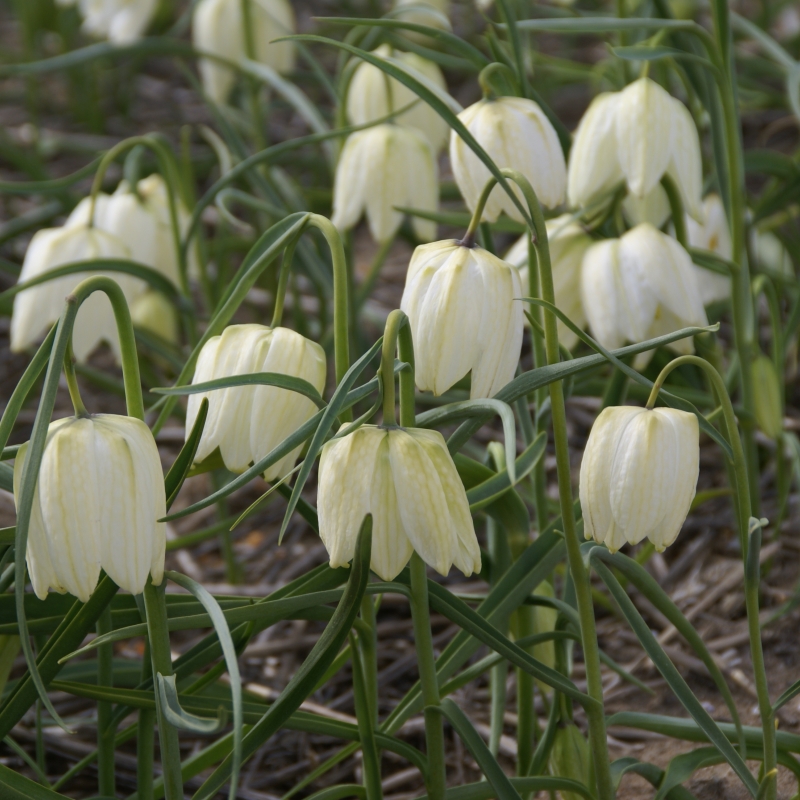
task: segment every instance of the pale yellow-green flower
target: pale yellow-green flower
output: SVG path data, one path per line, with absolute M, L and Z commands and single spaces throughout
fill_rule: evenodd
M 165 549 L 165 526 L 157 521 L 166 514 L 165 488 L 158 451 L 151 432 L 144 422 L 130 417 L 114 415 L 94 415 L 87 417 L 61 419 L 50 424 L 34 497 L 27 547 L 27 563 L 34 591 L 43 600 L 49 589 L 73 594 L 84 603 L 90 598 L 102 569 L 122 588 L 134 594 L 142 593 L 149 574 L 155 584 L 160 584 L 163 576 Z M 27 443 L 19 450 L 14 467 L 15 500 L 19 501 L 22 471 L 28 448 Z
M 83 28 L 88 34 L 107 39 L 114 44 L 121 45 L 131 44 L 143 36 L 158 8 L 158 0 L 77 0 L 77 4 L 83 19 Z
M 218 446 L 225 466 L 233 472 L 244 472 L 252 462 L 259 461 L 313 416 L 317 409 L 312 400 L 302 394 L 274 386 L 239 386 L 190 395 L 187 409 L 186 436 L 190 433 L 203 398 L 208 396 L 209 412 L 195 458 L 198 463 L 211 455 Z M 324 350 L 316 343 L 287 328 L 275 328 L 254 324 L 231 325 L 219 336 L 213 337 L 206 342 L 199 355 L 192 384 L 239 375 L 262 372 L 278 373 L 306 380 L 320 393 L 325 388 L 326 364 Z M 302 447 L 298 446 L 265 471 L 265 480 L 272 480 L 285 476 L 293 467 Z
M 480 571 L 481 558 L 466 494 L 442 435 L 432 430 L 364 425 L 353 433 L 331 441 L 323 448 L 319 469 L 318 510 L 320 535 L 329 555 L 332 568 L 347 565 L 353 558 L 356 539 L 365 515 L 373 515 L 371 569 L 384 580 L 393 580 L 407 563 L 415 549 L 424 561 L 445 576 L 453 564 L 466 575 Z
M 731 236 L 724 207 L 719 195 L 709 194 L 703 201 L 704 221 L 701 225 L 686 214 L 686 225 L 688 244 L 692 247 L 708 251 L 726 260 L 731 260 L 733 251 Z M 730 294 L 731 283 L 730 278 L 695 265 L 696 273 L 702 301 L 706 305 L 714 301 L 726 299 Z
M 466 246 L 453 239 L 419 246 L 412 255 L 400 307 L 409 318 L 413 339 L 417 344 L 415 374 L 417 388 L 440 395 L 471 372 L 471 398 L 491 397 L 512 379 L 519 359 L 523 332 L 523 293 L 517 268 L 477 246 Z
M 604 408 L 593 425 L 582 460 L 579 491 L 586 538 L 605 544 L 613 553 L 626 543 L 635 544 L 648 537 L 659 553 L 674 542 L 686 518 L 695 494 L 699 468 L 699 424 L 694 414 L 668 408 L 647 409 L 624 406 Z

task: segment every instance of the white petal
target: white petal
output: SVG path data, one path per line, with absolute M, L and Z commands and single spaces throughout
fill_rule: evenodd
M 701 222 L 703 218 L 703 208 L 701 199 L 703 179 L 701 150 L 698 132 L 691 114 L 687 108 L 677 99 L 672 98 L 673 121 L 672 152 L 669 167 L 669 173 L 676 183 L 684 206 L 689 215 Z

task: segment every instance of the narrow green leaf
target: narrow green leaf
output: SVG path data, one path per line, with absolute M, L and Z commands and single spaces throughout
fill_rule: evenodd
M 702 747 L 688 753 L 681 754 L 671 759 L 668 765 L 654 800 L 664 800 L 672 789 L 681 784 L 693 775 L 698 769 L 718 763 L 720 759 L 720 755 L 716 748 L 710 747 Z
M 208 413 L 209 405 L 208 398 L 203 398 L 191 431 L 176 459 L 165 477 L 166 506 L 167 510 L 171 507 L 191 469 L 200 441 Z
M 194 715 L 181 708 L 176 687 L 176 679 L 174 675 L 165 677 L 160 673 L 156 673 L 156 683 L 159 700 L 159 707 L 165 718 L 173 727 L 201 735 L 207 735 L 216 733 L 223 729 L 227 723 L 227 712 L 221 706 L 217 719 L 211 719 Z M 232 786 L 236 778 L 235 772 Z
M 64 800 L 64 796 L 54 791 L 47 786 L 42 785 L 12 770 L 4 765 L 0 764 L 0 794 L 4 800 Z
M 693 21 L 673 20 L 637 17 L 627 18 L 603 17 L 576 17 L 572 18 L 546 18 L 523 20 L 516 22 L 517 27 L 523 30 L 570 34 L 593 33 L 606 33 L 629 30 L 683 30 L 690 31 L 698 27 Z

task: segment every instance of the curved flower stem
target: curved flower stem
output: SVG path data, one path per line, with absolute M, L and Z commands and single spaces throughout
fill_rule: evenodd
M 286 247 L 283 255 L 278 282 L 275 294 L 275 303 L 270 327 L 275 328 L 281 325 L 282 321 L 285 302 L 285 297 L 294 254 L 298 241 L 296 239 Z
M 518 89 L 518 82 L 517 77 L 511 68 L 501 62 L 492 62 L 482 69 L 478 76 L 478 80 L 484 99 L 492 99 L 497 95 L 492 85 L 492 80 L 497 73 L 504 75 L 510 79 L 512 86 L 516 85 Z
M 745 571 L 745 594 L 751 654 L 764 742 L 764 770 L 766 774 L 776 767 L 777 759 L 774 714 L 770 699 L 762 646 L 759 619 L 759 555 L 761 536 L 759 525 L 751 535 L 749 530 L 752 511 L 750 489 L 746 459 L 733 407 L 721 375 L 709 362 L 697 356 L 685 355 L 675 359 L 664 367 L 653 385 L 646 407 L 651 410 L 667 377 L 674 369 L 685 364 L 691 364 L 703 369 L 712 385 L 722 412 L 733 455 L 734 492 L 736 504 L 740 543 Z M 775 800 L 777 789 L 773 780 L 766 788 L 766 799 Z
M 689 245 L 683 205 L 678 188 L 675 182 L 669 175 L 665 174 L 661 180 L 661 184 L 664 189 L 668 199 L 676 238 L 683 248 L 687 249 Z
M 549 386 L 561 512 L 570 570 L 574 581 L 581 631 L 581 640 L 586 670 L 588 695 L 596 702 L 586 709 L 589 728 L 590 745 L 593 753 L 596 775 L 598 800 L 613 800 L 614 794 L 607 743 L 599 653 L 589 572 L 583 561 L 573 507 L 573 495 L 563 386 L 561 381 L 554 381 Z M 501 173 L 520 187 L 528 205 L 533 224 L 531 231 L 537 256 L 542 299 L 555 305 L 554 286 L 546 227 L 540 204 L 532 187 L 526 178 L 515 170 L 503 169 Z M 548 364 L 558 364 L 560 357 L 556 317 L 551 311 L 544 311 L 545 344 Z
M 165 594 L 166 580 L 158 587 L 153 586 L 149 577 L 144 590 L 148 635 L 154 677 L 160 674 L 165 677 L 173 675 L 170 647 Z M 182 800 L 183 796 L 180 749 L 177 729 L 166 720 L 161 708 L 159 695 L 156 694 L 157 715 L 165 795 L 166 800 Z
M 334 338 L 335 372 L 337 384 L 342 380 L 350 366 L 349 351 L 350 323 L 349 284 L 348 268 L 343 244 L 338 231 L 329 219 L 317 214 L 310 214 L 307 225 L 318 229 L 324 236 L 331 252 L 334 286 Z M 351 412 L 342 412 L 342 421 L 351 421 L 352 416 Z
M 76 417 L 84 417 L 88 416 L 87 410 L 82 400 L 75 372 L 75 361 L 71 338 L 68 343 L 64 358 L 64 371 L 72 404 Z
M 467 247 L 474 247 L 478 231 L 480 226 L 484 208 L 487 202 L 489 197 L 497 182 L 493 177 L 487 183 L 479 196 L 468 227 L 464 237 L 460 242 L 461 245 Z

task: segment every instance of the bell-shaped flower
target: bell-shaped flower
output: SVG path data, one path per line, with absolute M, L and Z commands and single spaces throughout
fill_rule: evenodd
M 585 206 L 595 201 L 624 181 L 630 193 L 641 199 L 646 198 L 666 173 L 675 181 L 686 209 L 695 219 L 702 220 L 702 164 L 699 138 L 695 124 L 687 108 L 649 78 L 640 78 L 618 93 L 603 93 L 593 100 L 576 130 L 570 156 L 567 193 L 571 206 Z
M 581 296 L 581 267 L 584 254 L 593 241 L 580 224 L 568 215 L 563 215 L 546 222 L 554 286 L 555 300 L 557 307 L 579 328 L 586 327 L 586 319 Z M 506 255 L 505 260 L 520 269 L 521 289 L 524 297 L 528 295 L 528 245 L 531 237 L 525 233 L 512 247 Z M 578 342 L 578 336 L 559 320 L 557 324 L 559 340 L 567 349 L 572 349 Z
M 309 398 L 290 390 L 272 386 L 243 386 L 215 390 L 190 396 L 187 409 L 186 432 L 188 437 L 196 418 L 202 398 L 209 397 L 209 410 L 201 440 L 195 458 L 198 463 L 218 449 L 225 465 L 231 472 L 244 472 L 252 462 L 260 460 L 313 416 L 317 408 Z M 231 325 L 220 335 L 207 340 L 199 355 L 193 380 L 194 384 L 250 373 L 265 372 L 284 374 L 307 381 L 320 393 L 324 389 L 326 370 L 325 353 L 319 345 L 286 328 L 275 328 L 254 324 Z M 292 469 L 301 449 L 299 445 L 290 453 L 271 466 L 264 474 L 266 481 L 283 477 Z
M 563 152 L 555 129 L 538 104 L 531 100 L 517 97 L 500 97 L 496 99 L 484 99 L 468 107 L 457 116 L 499 168 L 514 168 L 529 180 L 541 204 L 551 209 L 564 201 L 566 188 L 566 168 Z M 481 194 L 491 176 L 489 170 L 473 151 L 453 130 L 450 141 L 450 158 L 455 180 L 469 209 L 474 211 Z M 482 215 L 486 221 L 494 222 L 503 211 L 515 221 L 524 222 L 524 217 L 502 186 L 496 186 L 491 193 Z M 511 187 L 525 208 L 523 196 L 518 187 Z
M 709 194 L 703 201 L 704 222 L 700 224 L 687 215 L 685 219 L 688 243 L 692 247 L 708 251 L 726 260 L 731 260 L 733 251 L 731 236 L 723 203 L 717 194 Z M 726 299 L 730 294 L 731 285 L 730 278 L 695 265 L 702 302 L 706 305 L 715 301 Z
M 83 19 L 83 28 L 88 34 L 107 39 L 117 45 L 131 44 L 143 36 L 158 8 L 158 0 L 78 0 L 78 6 Z
M 131 259 L 130 250 L 121 239 L 95 227 L 76 222 L 70 217 L 62 228 L 42 229 L 34 235 L 26 252 L 19 278 L 20 282 L 28 281 L 69 263 L 94 259 Z M 93 275 L 106 274 L 118 282 L 130 305 L 144 290 L 146 285 L 140 280 L 120 272 L 104 273 L 101 269 L 88 271 L 57 278 L 25 290 L 15 296 L 10 332 L 10 343 L 12 352 L 21 352 L 35 343 L 59 318 L 63 310 L 65 298 L 83 280 Z M 73 330 L 73 345 L 76 358 L 83 363 L 101 341 L 107 341 L 119 361 L 119 342 L 112 308 L 106 296 L 96 291 L 83 302 Z M 88 202 L 87 197 L 72 214 L 82 216 Z
M 667 334 L 684 327 L 708 325 L 707 318 L 700 295 L 695 268 L 688 254 L 677 241 L 645 223 L 630 230 L 619 239 L 609 239 L 593 244 L 585 253 L 582 266 L 581 291 L 584 309 L 594 337 L 606 347 L 612 349 L 620 347 L 626 342 L 637 342 Z M 673 342 L 670 347 L 681 354 L 694 352 L 691 337 Z
M 660 230 L 671 215 L 671 209 L 668 198 L 663 186 L 659 183 L 643 197 L 638 197 L 633 194 L 627 194 L 622 203 L 622 208 L 625 219 L 631 227 L 647 222 Z
M 250 30 L 245 31 L 245 17 L 243 13 L 243 0 L 199 0 L 194 9 L 192 25 L 192 39 L 196 49 L 232 62 L 239 62 L 248 56 L 247 36 L 252 36 L 255 60 L 279 72 L 288 72 L 293 68 L 295 60 L 295 48 L 291 41 L 274 42 L 273 40 L 295 33 L 295 19 L 291 4 L 286 0 L 248 0 Z M 199 70 L 205 93 L 214 103 L 225 104 L 236 80 L 236 74 L 233 69 L 211 59 L 200 59 Z
M 373 240 L 383 243 L 393 237 L 402 223 L 403 215 L 396 207 L 411 207 L 425 211 L 436 211 L 438 204 L 438 170 L 432 147 L 426 137 L 416 129 L 394 124 L 381 124 L 350 135 L 345 142 L 335 174 L 332 223 L 342 231 L 353 228 L 365 212 Z M 435 236 L 436 223 L 414 216 L 411 223 L 415 233 L 421 240 L 430 240 Z
M 425 135 L 436 153 L 444 147 L 447 140 L 449 129 L 442 117 L 410 89 L 375 66 L 363 61 L 356 69 L 349 87 L 347 97 L 347 117 L 353 125 L 363 125 L 384 117 L 392 112 L 411 106 L 408 110 L 393 118 L 395 122 L 416 129 Z M 445 79 L 438 65 L 412 52 L 395 52 L 387 45 L 383 45 L 372 53 L 383 59 L 394 57 L 418 79 L 442 90 L 446 90 Z
M 465 491 L 442 435 L 432 430 L 364 425 L 353 433 L 333 440 L 324 446 L 320 460 L 318 494 L 319 532 L 330 557 L 331 568 L 347 565 L 353 558 L 356 539 L 365 515 L 373 515 L 371 569 L 384 580 L 393 580 L 408 562 L 414 550 L 440 574 L 447 575 L 453 564 L 467 576 L 480 571 L 481 557 Z
M 694 414 L 668 408 L 646 409 L 625 406 L 604 408 L 594 423 L 584 452 L 580 473 L 579 492 L 586 538 L 605 544 L 613 553 L 626 543 L 635 544 L 648 537 L 659 553 L 674 542 L 686 518 L 695 494 L 699 468 L 699 424 Z
M 85 603 L 96 586 L 101 568 L 122 588 L 134 594 L 142 593 L 149 574 L 156 585 L 162 582 L 165 554 L 165 525 L 156 521 L 166 515 L 165 487 L 158 450 L 151 432 L 144 422 L 131 417 L 112 415 L 62 418 L 50 424 L 34 496 L 27 546 L 27 564 L 34 591 L 43 600 L 49 589 L 70 593 Z M 20 498 L 22 472 L 28 449 L 27 443 L 19 450 L 14 467 L 14 493 L 17 504 Z
M 471 371 L 471 398 L 490 398 L 512 379 L 520 356 L 523 331 L 523 293 L 517 268 L 477 246 L 466 246 L 455 240 L 446 240 L 417 247 L 409 265 L 401 307 L 409 319 L 413 340 L 419 344 L 415 358 L 416 385 L 421 390 L 441 395 Z
M 436 28 L 440 30 L 452 31 L 452 26 L 447 15 L 449 0 L 395 0 L 392 12 L 392 18 L 405 22 Z M 419 44 L 431 44 L 431 38 L 419 32 L 408 30 L 398 30 L 397 33 Z
M 176 345 L 179 338 L 179 329 L 177 312 L 171 301 L 160 292 L 153 290 L 149 290 L 136 299 L 130 309 L 131 317 L 134 326 L 154 334 L 165 341 Z
M 777 235 L 770 230 L 762 230 L 752 227 L 750 237 L 750 248 L 753 259 L 762 269 L 772 270 L 779 275 L 794 279 L 794 269 L 791 255 Z

